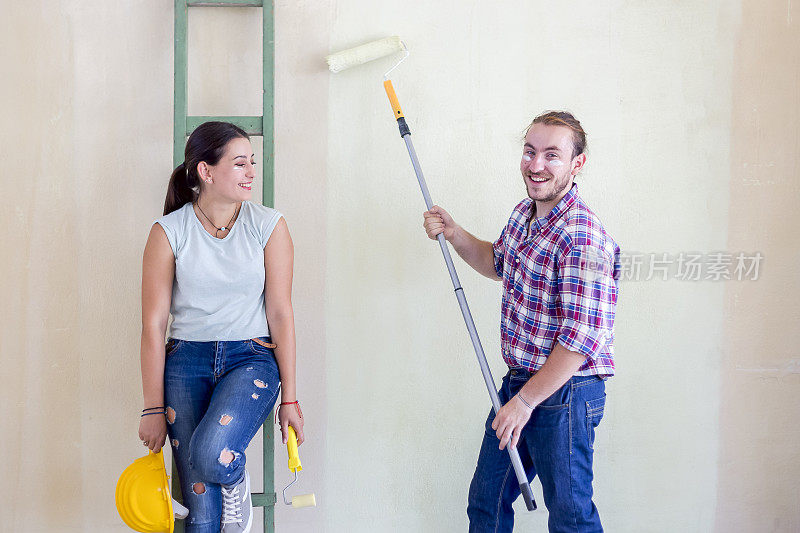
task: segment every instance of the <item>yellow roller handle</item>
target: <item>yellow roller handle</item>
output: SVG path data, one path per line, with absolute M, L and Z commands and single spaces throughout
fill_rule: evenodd
M 400 106 L 399 102 L 392 85 L 391 80 L 384 80 L 384 87 L 388 97 L 391 105 L 394 112 L 394 118 L 396 119 L 404 117 L 403 113 Z
M 287 455 L 288 453 L 288 468 L 293 472 L 302 470 L 302 467 L 298 452 L 298 448 L 296 432 L 292 426 L 288 426 Z

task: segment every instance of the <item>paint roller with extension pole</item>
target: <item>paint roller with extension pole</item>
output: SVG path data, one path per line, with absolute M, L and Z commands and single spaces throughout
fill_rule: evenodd
M 428 210 L 432 209 L 433 205 L 411 138 L 410 130 L 406 122 L 389 76 L 392 71 L 409 56 L 410 52 L 398 36 L 392 36 L 352 48 L 326 57 L 330 70 L 336 72 L 402 51 L 405 55 L 390 69 L 384 75 L 384 87 L 399 127 L 400 134 L 405 143 L 421 190 Z M 437 238 L 448 269 L 458 303 L 474 348 L 495 413 L 502 407 L 480 340 L 443 233 L 440 233 Z M 522 496 L 529 511 L 536 510 L 536 504 L 517 450 L 508 445 L 507 449 L 514 469 Z
M 314 493 L 293 496 L 291 500 L 287 499 L 286 491 L 295 483 L 298 481 L 298 471 L 302 470 L 302 466 L 299 458 L 296 432 L 292 426 L 288 426 L 287 452 L 288 456 L 288 466 L 290 471 L 294 473 L 294 480 L 287 485 L 283 490 L 283 495 L 284 503 L 295 508 L 310 507 L 316 506 L 316 501 Z

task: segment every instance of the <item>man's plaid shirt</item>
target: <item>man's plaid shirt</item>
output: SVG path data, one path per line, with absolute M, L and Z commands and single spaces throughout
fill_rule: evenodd
M 613 350 L 613 326 L 620 271 L 619 247 L 605 231 L 600 221 L 578 195 L 577 185 L 573 184 L 571 189 L 546 217 L 534 218 L 535 202 L 527 198 L 517 205 L 499 238 L 493 245 L 496 273 L 502 278 L 503 292 L 501 311 L 501 343 L 504 360 L 510 367 L 536 371 L 543 365 L 557 341 L 569 350 L 586 355 L 586 360 L 575 375 L 592 375 L 609 376 L 614 374 Z

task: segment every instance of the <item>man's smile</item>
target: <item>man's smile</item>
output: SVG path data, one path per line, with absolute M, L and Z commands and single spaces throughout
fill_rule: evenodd
M 548 181 L 549 178 L 543 177 L 536 175 L 528 175 L 529 180 L 530 180 L 535 183 L 542 183 Z

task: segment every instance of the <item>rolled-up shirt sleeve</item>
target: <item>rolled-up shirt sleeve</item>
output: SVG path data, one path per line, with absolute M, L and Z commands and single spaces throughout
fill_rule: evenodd
M 558 290 L 560 303 L 559 309 L 562 319 L 557 341 L 570 351 L 577 352 L 593 360 L 603 351 L 607 341 L 613 338 L 613 327 L 614 313 L 618 290 L 616 281 L 617 273 L 615 257 L 595 246 L 573 246 L 563 257 L 559 265 Z
M 497 276 L 502 278 L 504 265 L 504 258 L 506 250 L 505 239 L 507 231 L 507 226 L 505 226 L 502 231 L 498 239 L 493 244 L 494 265 Z

